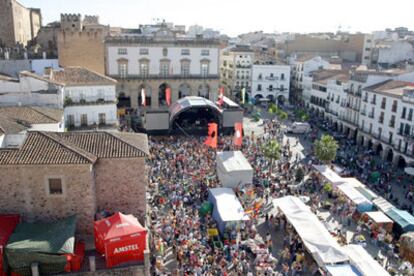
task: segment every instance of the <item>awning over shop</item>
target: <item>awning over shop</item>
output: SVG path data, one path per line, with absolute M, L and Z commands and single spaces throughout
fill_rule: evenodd
M 370 219 L 374 222 L 378 224 L 394 223 L 393 222 L 388 216 L 386 216 L 383 212 L 379 211 L 374 211 L 372 212 L 368 212 L 364 213 L 367 214 Z
M 313 256 L 317 263 L 321 266 L 346 262 L 350 259 L 347 256 L 342 250 L 338 244 L 325 227 L 316 216 L 299 198 L 291 196 L 287 196 L 281 198 L 275 199 L 273 203 L 275 207 L 280 209 L 284 214 L 289 222 L 292 224 L 296 231 L 303 241 L 305 246 Z
M 394 222 L 401 226 L 401 227 L 404 232 L 413 231 L 414 231 L 414 218 L 411 214 L 404 210 L 401 210 L 396 208 L 392 208 L 386 212 L 386 215 L 390 217 Z
M 354 265 L 363 276 L 369 276 L 373 275 L 378 276 L 389 276 L 389 273 L 375 260 L 369 254 L 361 245 L 349 244 L 351 245 L 344 246 L 344 250 L 348 255 L 350 259 L 352 265 Z
M 374 205 L 378 208 L 378 209 L 386 214 L 388 210 L 395 208 L 394 206 L 382 197 L 378 197 L 373 200 Z
M 358 191 L 350 184 L 346 183 L 339 185 L 338 188 L 346 197 L 352 201 L 352 203 L 356 205 L 359 212 L 364 212 L 371 211 L 372 209 L 372 203 L 367 199 Z
M 314 168 L 331 183 L 336 185 L 340 183 L 344 182 L 343 178 L 327 166 L 325 165 L 313 165 Z

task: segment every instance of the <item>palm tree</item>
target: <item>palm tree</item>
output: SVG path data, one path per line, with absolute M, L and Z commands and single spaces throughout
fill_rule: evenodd
M 276 141 L 274 140 L 270 140 L 263 148 L 263 152 L 265 157 L 270 159 L 270 165 L 269 172 L 272 173 L 272 169 L 274 161 L 275 160 L 279 160 L 280 158 L 281 152 L 281 148 L 280 144 Z
M 332 136 L 328 135 L 323 135 L 320 140 L 316 140 L 314 144 L 315 155 L 322 163 L 327 164 L 333 161 L 336 157 L 338 147 L 338 143 L 337 142 Z

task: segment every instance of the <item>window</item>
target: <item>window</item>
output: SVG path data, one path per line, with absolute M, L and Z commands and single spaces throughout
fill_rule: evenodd
M 262 85 L 260 84 L 258 84 L 257 89 L 257 91 L 262 91 Z
M 184 76 L 189 76 L 190 74 L 190 61 L 188 60 L 185 60 L 181 61 L 181 75 Z
M 394 100 L 393 103 L 392 108 L 392 112 L 396 112 L 397 110 L 397 105 L 398 107 L 397 102 L 397 100 Z
M 280 85 L 280 90 L 282 93 L 285 89 L 284 90 L 284 85 Z M 332 99 L 333 101 L 333 96 Z
M 190 49 L 182 49 L 181 51 L 181 55 L 190 55 Z
M 48 178 L 48 194 L 51 195 L 61 195 L 63 194 L 63 190 L 62 179 L 60 178 Z
M 121 63 L 118 63 L 118 74 L 120 77 L 121 78 L 126 78 L 128 74 L 128 63 L 123 62 L 119 62 Z
M 259 74 L 258 76 L 258 80 L 262 80 L 262 74 Z
M 73 114 L 69 114 L 68 116 L 67 114 L 67 125 L 70 129 L 71 128 L 75 126 L 75 121 L 74 116 Z
M 371 104 L 374 104 L 375 106 L 376 102 L 376 96 L 374 93 L 373 98 L 371 102 Z
M 140 48 L 139 53 L 141 55 L 148 55 L 149 54 L 149 50 L 146 48 Z
M 280 80 L 284 80 L 285 79 L 285 75 L 286 74 L 282 73 L 280 78 L 282 79 Z
M 161 61 L 160 64 L 160 75 L 164 77 L 167 77 L 169 74 L 170 62 L 168 61 Z
M 410 107 L 407 119 L 408 121 L 412 121 L 413 113 L 413 109 L 411 108 Z
M 271 91 L 273 91 L 273 85 L 269 85 L 269 86 L 268 90 Z
M 406 115 L 406 107 L 403 107 L 401 118 L 404 119 L 405 119 Z
M 399 135 L 403 135 L 404 129 L 404 123 L 400 123 L 400 129 L 399 127 L 398 133 Z
M 167 48 L 163 48 L 163 55 L 165 58 L 168 54 L 168 49 Z
M 106 114 L 104 113 L 100 113 L 98 114 L 99 120 L 99 125 L 105 125 L 106 123 Z
M 202 49 L 201 52 L 201 56 L 209 56 L 209 50 L 207 49 Z
M 140 75 L 143 77 L 148 77 L 149 73 L 149 62 L 147 61 L 140 61 L 140 65 L 139 69 L 140 71 Z
M 118 54 L 121 55 L 127 55 L 127 48 L 118 48 Z
M 405 124 L 404 134 L 407 135 L 409 135 L 411 130 L 411 126 L 409 124 Z
M 203 77 L 207 77 L 209 73 L 209 63 L 207 62 L 202 62 L 201 65 L 201 76 Z
M 273 78 L 274 76 L 274 74 L 272 73 L 270 73 L 270 78 Z
M 384 109 L 386 108 L 386 98 L 384 97 L 383 96 L 381 104 L 381 108 Z
M 81 114 L 81 126 L 87 126 L 88 124 L 87 114 Z
M 391 119 L 389 123 L 389 126 L 393 128 L 395 127 L 395 115 L 393 115 L 392 114 Z
M 379 123 L 383 123 L 384 121 L 384 112 L 381 112 L 380 115 L 379 119 Z

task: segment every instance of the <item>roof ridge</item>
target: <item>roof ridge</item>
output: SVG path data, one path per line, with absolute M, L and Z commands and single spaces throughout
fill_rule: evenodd
M 149 155 L 150 154 L 143 151 L 143 150 L 132 144 L 121 137 L 114 133 L 109 132 L 105 131 L 102 132 L 105 133 L 113 137 L 130 146 L 138 150 L 145 155 Z
M 66 148 L 75 153 L 81 156 L 86 159 L 92 163 L 95 163 L 97 159 L 97 156 L 78 147 L 72 143 L 66 141 L 63 137 L 59 139 L 59 137 L 55 137 L 52 133 L 53 132 L 39 131 L 35 131 L 33 132 L 39 133 L 48 138 L 52 140 Z

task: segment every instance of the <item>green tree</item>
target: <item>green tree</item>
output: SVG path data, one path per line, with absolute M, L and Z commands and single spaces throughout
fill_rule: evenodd
M 337 142 L 332 136 L 328 135 L 323 135 L 320 140 L 316 140 L 314 144 L 315 155 L 322 163 L 327 164 L 333 161 L 336 157 L 338 147 L 338 143 Z
M 279 160 L 281 155 L 281 147 L 279 143 L 274 140 L 272 140 L 267 143 L 267 144 L 264 145 L 263 150 L 264 156 L 269 159 L 270 159 L 270 166 L 269 170 L 271 174 L 272 172 L 273 165 L 275 160 Z
M 304 171 L 302 167 L 298 167 L 296 170 L 295 177 L 296 182 L 298 182 L 298 183 L 302 181 L 303 180 L 305 175 Z

